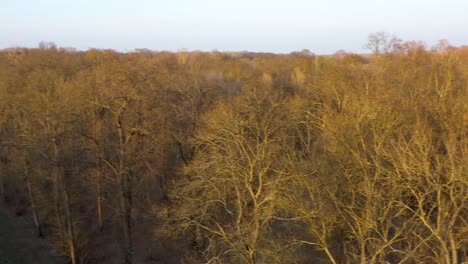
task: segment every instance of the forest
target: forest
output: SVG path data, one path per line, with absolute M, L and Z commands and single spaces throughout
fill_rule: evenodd
M 306 50 L 284 54 L 240 52 L 159 52 L 143 49 L 126 52 L 92 49 L 84 51 L 58 47 L 53 43 L 41 42 L 37 48 L 12 48 L 0 50 L 0 206 L 29 221 L 37 236 L 47 241 L 54 252 L 73 264 L 102 263 L 250 263 L 430 263 L 453 264 L 468 262 L 468 174 L 467 135 L 468 47 L 454 47 L 443 40 L 435 48 L 416 41 L 405 42 L 375 34 L 369 37 L 369 54 L 355 54 L 341 51 L 331 55 L 316 55 Z

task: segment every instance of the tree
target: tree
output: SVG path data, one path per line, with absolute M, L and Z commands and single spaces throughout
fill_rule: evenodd
M 385 32 L 382 31 L 380 32 L 373 33 L 368 36 L 368 43 L 366 44 L 366 48 L 370 49 L 374 54 L 391 53 L 390 52 L 398 51 L 401 47 L 401 39 L 400 39 Z
M 172 197 L 175 201 L 174 214 L 170 219 L 179 220 L 181 232 L 194 231 L 196 246 L 206 262 L 222 262 L 263 263 L 281 262 L 279 238 L 286 235 L 285 231 L 272 232 L 287 215 L 287 208 L 290 191 L 288 187 L 296 179 L 289 167 L 290 163 L 289 158 L 294 144 L 289 140 L 287 123 L 288 113 L 285 107 L 286 101 L 281 94 L 268 89 L 254 88 L 237 97 L 218 105 L 205 115 L 194 139 L 196 150 L 194 158 L 185 169 L 184 177 L 177 182 L 173 188 Z

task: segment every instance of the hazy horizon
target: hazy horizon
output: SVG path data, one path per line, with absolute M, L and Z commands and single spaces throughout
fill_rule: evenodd
M 3 3 L 0 13 L 0 49 L 12 47 L 36 47 L 40 41 L 51 41 L 62 47 L 72 47 L 81 50 L 92 48 L 126 51 L 142 48 L 173 51 L 183 50 L 218 51 L 242 51 L 284 53 L 306 49 L 318 54 L 330 54 L 342 49 L 351 52 L 366 52 L 364 46 L 370 33 L 384 31 L 397 36 L 404 40 L 416 40 L 425 42 L 428 46 L 432 46 L 442 39 L 447 39 L 453 46 L 468 45 L 468 20 L 464 13 L 468 8 L 468 2 L 459 0 L 437 1 L 433 0 L 429 1 L 416 0 L 411 2 L 400 0 L 390 2 L 382 0 L 378 1 L 362 0 L 350 2 L 331 0 L 326 3 L 301 0 L 279 1 L 247 1 L 225 2 L 210 0 L 191 1 L 185 0 L 177 0 L 164 2 L 144 0 L 129 1 L 119 0 L 112 1 L 108 0 L 97 1 L 85 0 L 70 1 L 48 0 L 39 1 L 25 0 L 18 0 Z

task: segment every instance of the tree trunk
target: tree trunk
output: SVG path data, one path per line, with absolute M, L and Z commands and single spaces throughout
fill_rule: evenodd
M 103 229 L 103 223 L 102 204 L 102 197 L 101 182 L 102 181 L 98 180 L 97 185 L 97 205 L 98 223 L 98 227 L 99 231 L 102 231 Z
M 345 254 L 345 232 L 343 228 L 339 228 L 339 230 L 337 236 L 337 240 L 336 257 L 336 261 L 338 264 L 342 264 L 346 263 Z
M 6 202 L 8 200 L 5 192 L 4 181 L 4 174 L 5 174 L 3 170 L 4 166 L 2 161 L 0 161 L 0 196 L 1 196 L 3 201 Z
M 61 190 L 60 186 L 62 185 L 61 172 L 58 167 L 58 148 L 57 143 L 55 137 L 52 137 L 52 159 L 54 163 L 53 165 L 52 163 L 52 170 L 54 181 L 54 198 L 55 212 L 57 224 L 60 234 L 62 241 L 66 241 L 63 239 L 65 238 L 63 225 L 61 217 L 61 209 L 60 196 Z M 50 127 L 48 131 L 51 131 Z
M 77 264 L 76 249 L 75 236 L 74 232 L 73 221 L 71 213 L 70 203 L 68 190 L 67 189 L 65 185 L 64 188 L 64 195 L 66 207 L 67 227 L 67 240 L 68 242 L 70 259 L 72 264 Z
M 60 192 L 60 185 L 61 179 L 59 171 L 57 171 L 57 167 L 53 169 L 54 177 L 54 197 L 55 215 L 60 237 L 61 237 L 62 241 L 64 240 L 64 231 L 61 217 L 61 213 Z
M 361 264 L 365 264 L 367 263 L 366 252 L 366 248 L 365 241 L 362 241 L 361 244 L 360 260 Z
M 42 230 L 42 226 L 40 220 L 37 210 L 35 201 L 32 189 L 32 187 L 28 171 L 26 171 L 25 179 L 27 187 L 29 199 L 32 211 L 33 218 L 37 233 L 38 237 L 41 237 L 41 239 L 44 235 Z
M 449 231 L 448 236 L 451 250 L 452 258 L 452 264 L 458 264 L 458 259 L 457 248 L 456 243 L 454 238 L 453 233 L 452 231 Z
M 101 169 L 99 164 L 98 167 L 96 174 L 97 195 L 96 196 L 97 207 L 98 227 L 99 231 L 102 231 L 103 229 L 103 222 L 102 203 L 102 188 Z
M 98 143 L 101 139 L 101 124 L 99 118 L 98 109 L 96 109 L 94 117 L 94 128 L 93 135 L 95 142 L 95 147 L 96 175 L 96 179 L 97 195 L 96 199 L 97 205 L 98 230 L 101 232 L 103 229 L 103 224 L 102 201 L 102 163 L 101 156 L 100 151 L 101 153 L 100 147 Z M 98 105 L 96 96 L 94 100 L 95 105 Z
M 132 211 L 131 204 L 131 194 L 128 180 L 128 176 L 125 172 L 121 177 L 120 181 L 121 203 L 121 223 L 123 227 L 124 243 L 125 264 L 129 264 L 133 263 L 133 254 L 132 231 L 132 226 L 131 215 Z
M 128 102 L 126 100 L 122 106 L 121 110 L 116 117 L 116 125 L 119 138 L 119 167 L 118 169 L 119 175 L 118 175 L 120 183 L 119 185 L 120 189 L 121 219 L 121 223 L 123 228 L 124 244 L 125 264 L 133 264 L 133 253 L 132 230 L 132 221 L 131 217 L 132 211 L 132 189 L 128 167 L 127 162 L 126 154 L 127 135 L 123 124 L 122 115 L 126 107 Z

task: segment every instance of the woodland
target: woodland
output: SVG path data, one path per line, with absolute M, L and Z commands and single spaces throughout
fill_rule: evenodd
M 468 174 L 467 135 L 468 47 L 454 47 L 443 41 L 433 48 L 416 41 L 405 42 L 373 33 L 369 39 L 370 54 L 354 54 L 340 51 L 332 55 L 316 55 L 306 50 L 284 54 L 240 52 L 159 52 L 143 49 L 127 52 L 94 49 L 80 51 L 43 42 L 36 48 L 12 48 L 0 50 L 0 206 L 29 221 L 54 252 L 73 264 L 100 263 L 247 263 L 431 263 L 454 264 L 468 262 Z

